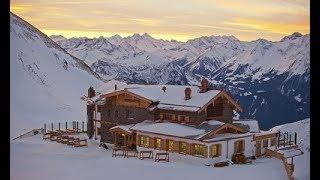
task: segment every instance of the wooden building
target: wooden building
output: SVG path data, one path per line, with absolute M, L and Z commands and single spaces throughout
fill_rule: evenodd
M 112 143 L 116 146 L 122 146 L 134 149 L 151 149 L 155 151 L 164 151 L 202 159 L 205 163 L 220 162 L 224 160 L 233 158 L 236 154 L 241 154 L 247 157 L 259 156 L 265 153 L 266 147 L 275 146 L 274 140 L 277 136 L 277 132 L 261 133 L 257 120 L 233 120 L 234 113 L 244 111 L 239 104 L 229 93 L 222 89 L 218 89 L 210 88 L 206 79 L 203 79 L 199 86 L 161 85 L 151 85 L 125 84 L 114 81 L 108 82 L 105 88 L 94 90 L 89 87 L 88 96 L 82 97 L 87 103 L 88 124 L 92 124 L 93 132 L 95 137 L 99 136 L 102 143 Z

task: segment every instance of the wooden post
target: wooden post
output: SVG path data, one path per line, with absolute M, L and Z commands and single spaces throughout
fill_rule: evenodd
M 84 132 L 84 122 L 82 120 L 82 132 Z
M 78 120 L 76 123 L 77 128 L 76 126 L 77 130 L 76 130 L 78 133 Z
M 60 123 L 59 121 L 58 126 L 59 132 L 60 130 Z
M 53 129 L 53 123 L 51 123 L 51 128 L 53 132 L 54 127 Z
M 290 146 L 292 141 L 291 137 L 291 133 L 289 136 L 290 141 L 289 139 L 289 144 Z
M 65 129 L 67 130 L 68 129 L 67 120 L 65 124 Z
M 46 134 L 46 122 L 44 125 L 44 131 Z
M 297 133 L 295 131 L 294 138 L 294 142 L 296 146 L 297 143 Z

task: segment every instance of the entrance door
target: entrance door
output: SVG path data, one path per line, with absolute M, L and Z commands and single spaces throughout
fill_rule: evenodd
M 257 140 L 255 146 L 256 147 L 255 152 L 255 156 L 257 156 L 257 157 L 261 155 L 261 141 L 259 140 Z

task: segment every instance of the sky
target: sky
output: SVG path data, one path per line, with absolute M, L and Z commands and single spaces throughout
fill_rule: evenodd
M 310 31 L 310 4 L 309 0 L 11 0 L 10 11 L 14 13 L 30 23 L 48 35 L 62 35 L 68 38 L 73 37 L 96 37 L 103 36 L 108 37 L 118 34 L 123 37 L 129 36 L 135 33 L 143 34 L 147 33 L 155 38 L 160 39 L 184 41 L 202 36 L 219 35 L 232 35 L 241 40 L 248 41 L 262 38 L 274 41 L 280 40 L 284 36 L 297 32 L 307 35 Z

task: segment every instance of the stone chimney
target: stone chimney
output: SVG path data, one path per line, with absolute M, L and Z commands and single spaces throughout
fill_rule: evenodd
M 208 91 L 208 87 L 209 83 L 207 79 L 203 78 L 205 79 L 202 79 L 200 89 L 200 93 L 204 93 Z
M 192 91 L 190 87 L 189 87 L 185 89 L 185 100 L 187 100 L 191 99 L 191 93 Z
M 93 87 L 90 86 L 88 90 L 88 98 L 91 98 L 95 96 L 96 94 L 95 89 L 94 91 Z
M 114 85 L 114 90 L 117 90 L 117 84 Z
M 163 92 L 167 91 L 166 90 L 166 87 L 164 85 L 162 88 Z

